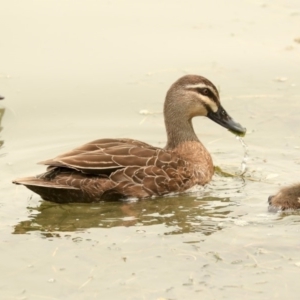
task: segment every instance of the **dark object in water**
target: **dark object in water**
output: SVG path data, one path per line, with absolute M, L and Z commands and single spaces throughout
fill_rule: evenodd
M 276 211 L 281 210 L 283 211 L 289 209 L 299 209 L 300 207 L 300 183 L 289 186 L 281 188 L 279 191 L 276 195 L 273 195 L 269 196 L 268 200 L 269 206 L 269 211 Z

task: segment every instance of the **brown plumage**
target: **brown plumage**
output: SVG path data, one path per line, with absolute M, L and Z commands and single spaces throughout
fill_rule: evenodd
M 195 75 L 188 75 L 181 78 L 172 85 L 167 94 L 164 106 L 164 114 L 168 140 L 165 149 L 152 146 L 143 142 L 129 139 L 102 139 L 91 142 L 55 158 L 40 163 L 48 166 L 47 172 L 38 176 L 18 179 L 13 182 L 23 185 L 40 195 L 43 199 L 60 203 L 73 202 L 97 202 L 103 200 L 113 200 L 133 197 L 141 199 L 156 196 L 160 196 L 171 193 L 180 193 L 196 185 L 203 185 L 209 182 L 213 174 L 213 163 L 209 153 L 199 140 L 194 131 L 191 120 L 195 116 L 206 116 L 237 134 L 245 134 L 246 130 L 239 124 L 233 121 L 220 104 L 218 91 L 210 81 L 203 77 Z
M 279 191 L 276 195 L 269 196 L 268 200 L 269 206 L 269 210 L 272 211 L 282 210 L 283 211 L 289 209 L 300 209 L 300 183 L 289 186 L 281 188 Z

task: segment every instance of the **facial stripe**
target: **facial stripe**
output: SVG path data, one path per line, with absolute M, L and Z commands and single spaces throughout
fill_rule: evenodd
M 189 84 L 185 86 L 185 88 L 190 89 L 205 88 L 209 89 L 213 95 L 214 95 L 217 100 L 219 97 L 218 93 L 215 88 L 211 86 L 204 83 L 198 83 L 196 84 Z
M 213 87 L 204 83 L 198 83 L 196 84 L 190 84 L 185 86 L 186 89 L 188 89 L 192 90 L 198 94 L 198 96 L 206 107 L 211 109 L 214 113 L 215 112 L 218 110 L 219 98 L 217 90 Z M 197 91 L 197 89 L 205 89 L 203 88 L 209 89 L 209 90 L 211 93 L 210 97 L 202 94 Z
M 218 108 L 217 104 L 213 101 L 212 100 L 212 99 L 206 96 L 202 95 L 199 94 L 199 97 L 201 100 L 205 105 L 206 106 L 207 106 L 214 112 L 215 112 L 219 109 Z

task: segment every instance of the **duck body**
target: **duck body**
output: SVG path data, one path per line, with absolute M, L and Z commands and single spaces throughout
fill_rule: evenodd
M 158 148 L 143 142 L 130 139 L 101 139 L 91 142 L 55 158 L 41 162 L 48 167 L 46 172 L 38 176 L 21 178 L 12 182 L 16 184 L 21 184 L 38 194 L 45 200 L 61 203 L 80 202 L 94 202 L 134 198 L 140 199 L 156 196 L 161 196 L 172 193 L 181 193 L 196 185 L 204 185 L 210 181 L 213 175 L 214 168 L 211 156 L 195 134 L 191 120 L 195 116 L 206 116 L 221 125 L 238 134 L 244 134 L 245 130 L 241 125 L 233 121 L 220 104 L 218 91 L 212 83 L 203 77 L 195 75 L 186 75 L 174 83 L 168 91 L 164 106 L 164 115 L 168 140 L 165 148 Z
M 293 210 L 300 209 L 300 183 L 296 184 L 294 184 L 283 188 L 279 190 L 277 194 L 269 196 L 268 200 L 269 206 L 269 211 L 271 211 L 275 212 L 279 210 L 285 211 L 286 210 Z
M 93 202 L 114 200 L 132 197 L 139 198 L 148 198 L 154 196 L 160 196 L 174 192 L 182 192 L 197 184 L 203 185 L 210 181 L 213 174 L 213 166 L 211 158 L 206 149 L 195 145 L 193 154 L 197 152 L 203 163 L 195 165 L 185 154 L 182 158 L 179 149 L 169 150 L 154 147 L 145 143 L 129 139 L 99 139 L 56 158 L 41 163 L 49 166 L 47 172 L 38 176 L 25 178 L 17 182 L 23 184 L 46 200 L 62 203 L 67 202 Z

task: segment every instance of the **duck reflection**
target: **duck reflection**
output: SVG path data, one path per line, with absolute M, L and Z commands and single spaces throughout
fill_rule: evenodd
M 105 202 L 94 204 L 59 204 L 43 201 L 39 207 L 29 208 L 30 213 L 29 220 L 21 222 L 15 226 L 13 234 L 22 234 L 34 231 L 40 231 L 46 236 L 59 236 L 59 232 L 74 231 L 82 230 L 90 228 L 109 228 L 121 226 L 125 227 L 136 226 L 138 231 L 147 226 L 161 224 L 165 226 L 164 234 L 179 234 L 193 232 L 201 232 L 206 235 L 209 235 L 216 231 L 222 229 L 219 225 L 228 215 L 232 211 L 231 207 L 233 204 L 229 198 L 218 198 L 209 196 L 199 197 L 183 195 L 176 197 L 171 197 L 133 202 Z

